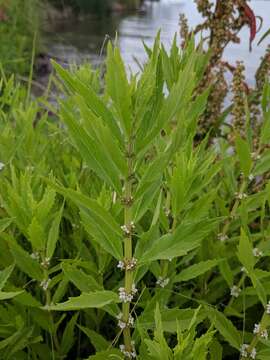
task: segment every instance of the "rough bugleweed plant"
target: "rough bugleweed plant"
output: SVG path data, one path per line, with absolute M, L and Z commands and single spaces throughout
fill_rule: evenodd
M 174 40 L 170 53 L 165 51 L 157 38 L 153 49 L 146 48 L 149 58 L 140 75 L 127 76 L 118 49 L 109 44 L 104 82 L 99 80 L 99 73 L 86 66 L 68 71 L 54 64 L 58 76 L 56 82 L 65 93 L 64 100 L 59 101 L 59 121 L 52 118 L 35 102 L 29 104 L 24 90 L 16 86 L 13 80 L 3 81 L 0 102 L 0 343 L 1 359 L 105 359 L 109 358 L 166 359 L 184 360 L 257 359 L 269 359 L 268 329 L 270 325 L 269 291 L 269 186 L 267 178 L 270 155 L 268 145 L 270 138 L 270 86 L 265 83 L 261 104 L 261 126 L 253 133 L 247 102 L 241 115 L 241 129 L 228 125 L 228 136 L 209 143 L 207 138 L 200 142 L 197 137 L 198 121 L 205 110 L 210 89 L 198 95 L 197 88 L 205 72 L 209 56 L 191 40 L 182 52 Z

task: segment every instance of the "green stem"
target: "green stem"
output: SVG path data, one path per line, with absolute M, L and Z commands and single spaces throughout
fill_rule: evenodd
M 132 185 L 133 163 L 133 144 L 130 139 L 128 146 L 127 152 L 128 164 L 128 175 L 124 187 L 124 224 L 127 231 L 124 241 L 124 259 L 125 263 L 129 263 L 132 259 L 133 255 L 132 250 L 132 232 L 133 228 L 132 217 Z M 125 294 L 132 294 L 132 288 L 134 277 L 134 270 L 125 268 Z M 130 326 L 126 326 L 123 331 L 125 349 L 129 352 L 133 352 L 132 346 Z M 127 325 L 129 321 L 130 311 L 130 302 L 124 302 L 122 306 L 123 320 Z

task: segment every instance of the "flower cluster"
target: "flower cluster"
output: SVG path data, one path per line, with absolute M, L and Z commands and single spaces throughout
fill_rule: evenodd
M 268 333 L 266 329 L 261 329 L 261 328 L 260 324 L 255 324 L 254 327 L 253 333 L 256 334 L 262 338 L 267 340 L 268 338 Z
M 236 198 L 240 200 L 242 200 L 246 198 L 247 198 L 247 194 L 245 193 L 235 193 Z
M 46 258 L 45 257 L 43 261 L 42 259 L 41 266 L 46 269 L 49 267 L 50 263 L 50 259 L 51 258 L 47 257 Z
M 121 226 L 122 231 L 123 231 L 126 236 L 130 236 L 131 235 L 133 230 L 135 229 L 135 225 L 134 222 L 132 222 L 128 225 L 125 225 Z
M 48 288 L 51 281 L 51 279 L 43 279 L 45 280 L 41 281 L 40 286 L 45 292 Z
M 240 295 L 241 289 L 237 286 L 233 285 L 235 286 L 232 286 L 230 294 L 232 294 L 230 295 L 236 298 Z
M 126 270 L 130 271 L 134 270 L 136 266 L 138 261 L 137 260 L 137 259 L 133 257 L 132 259 L 126 259 L 122 261 L 122 260 L 118 263 L 117 267 L 122 270 Z
M 137 292 L 138 291 L 134 284 L 133 283 L 132 288 L 130 293 L 127 293 L 124 287 L 120 287 L 119 290 L 119 295 L 120 301 L 124 302 L 125 303 L 130 302 L 132 301 L 134 296 Z
M 228 236 L 226 234 L 220 233 L 219 233 L 217 237 L 218 237 L 218 241 L 219 240 L 222 242 L 226 241 L 227 239 L 228 241 Z
M 120 350 L 123 354 L 126 357 L 130 359 L 135 358 L 136 358 L 137 354 L 136 356 L 135 345 L 133 341 L 132 344 L 132 349 L 131 351 L 126 349 L 125 345 L 121 344 L 120 346 Z
M 159 277 L 157 281 L 156 282 L 157 285 L 163 288 L 165 288 L 168 284 L 170 280 L 168 279 L 170 278 L 167 278 Z
M 263 256 L 263 252 L 257 248 L 254 248 L 253 250 L 253 254 L 255 257 L 259 257 L 258 258 Z
M 256 359 L 256 350 L 254 347 L 250 352 L 249 349 L 249 345 L 245 344 L 243 344 L 240 349 L 240 353 L 242 357 L 246 358 L 250 357 L 252 359 Z
M 118 322 L 118 324 L 119 328 L 123 330 L 124 329 L 128 327 L 133 327 L 134 325 L 134 319 L 131 314 L 130 316 L 129 314 L 129 318 L 127 322 L 123 320 L 123 313 L 121 313 L 117 316 Z

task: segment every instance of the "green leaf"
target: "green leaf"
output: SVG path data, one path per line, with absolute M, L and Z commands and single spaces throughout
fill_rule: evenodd
M 100 291 L 89 293 L 82 293 L 80 296 L 71 298 L 66 302 L 48 306 L 46 309 L 52 311 L 68 311 L 84 309 L 95 308 L 101 308 L 108 304 L 115 303 L 119 303 L 119 296 L 115 293 L 111 291 L 107 291 Z
M 181 256 L 186 255 L 190 251 L 198 247 L 203 239 L 212 231 L 216 228 L 218 223 L 219 223 L 220 219 L 212 219 L 210 220 L 205 220 L 198 222 L 184 222 L 177 227 L 176 231 L 172 234 L 167 234 L 163 236 L 154 242 L 151 247 L 147 250 L 140 260 L 140 263 L 148 262 L 160 259 L 170 259 Z
M 12 219 L 8 218 L 3 218 L 5 219 L 0 219 L 0 233 L 6 230 L 7 227 L 12 223 Z
M 50 228 L 49 232 L 48 239 L 46 247 L 46 258 L 47 256 L 50 260 L 52 258 L 55 250 L 57 241 L 59 237 L 59 228 L 62 217 L 63 207 L 64 209 L 64 204 L 63 204 L 60 210 L 56 213 L 53 221 Z
M 60 349 L 62 355 L 67 355 L 68 353 L 71 349 L 75 341 L 74 332 L 79 313 L 76 313 L 71 319 L 66 326 L 62 337 Z
M 89 339 L 91 343 L 95 348 L 96 351 L 99 352 L 103 351 L 109 348 L 111 343 L 104 339 L 104 337 L 100 334 L 86 327 L 78 325 L 78 326 Z
M 35 260 L 25 251 L 17 244 L 13 241 L 10 245 L 10 252 L 11 252 L 13 256 L 17 266 L 19 267 L 21 271 L 25 273 L 33 279 L 35 279 L 41 281 L 43 280 L 43 272 L 41 268 L 39 263 Z
M 60 193 L 71 200 L 79 207 L 81 211 L 81 215 L 84 226 L 91 236 L 93 236 L 93 239 L 98 242 L 100 246 L 102 246 L 104 250 L 119 260 L 123 257 L 122 241 L 123 235 L 119 224 L 117 224 L 115 220 L 109 212 L 105 209 L 95 200 L 93 200 L 76 191 L 70 189 L 66 189 L 56 184 L 49 181 L 51 185 Z
M 46 245 L 46 238 L 45 233 L 43 228 L 35 216 L 32 220 L 32 221 L 28 228 L 29 241 L 30 241 L 34 250 L 44 250 Z
M 258 297 L 260 300 L 264 308 L 265 306 L 266 308 L 267 300 L 267 295 L 265 290 L 261 282 L 257 277 L 254 271 L 250 273 L 249 274 L 249 275 Z
M 0 291 L 0 300 L 6 300 L 11 299 L 21 294 L 24 291 L 12 292 L 4 292 Z
M 75 266 L 63 263 L 62 266 L 63 271 L 67 279 L 73 283 L 81 292 L 89 292 L 102 289 L 101 285 L 97 283 L 96 279 L 92 276 L 88 274 L 86 274 Z
M 107 62 L 106 60 L 107 71 L 105 77 L 106 89 L 108 94 L 113 101 L 113 105 L 117 113 L 123 131 L 126 135 L 130 135 L 131 131 L 132 117 L 131 89 L 126 76 L 125 67 L 121 58 L 119 49 L 115 46 L 114 50 L 110 41 L 107 49 Z
M 213 260 L 203 261 L 197 264 L 190 266 L 184 270 L 179 273 L 179 274 L 175 276 L 174 281 L 175 282 L 187 281 L 195 278 L 203 274 L 211 269 L 218 264 L 221 260 L 217 260 L 215 259 Z
M 117 192 L 121 193 L 122 189 L 119 176 L 120 174 L 107 157 L 104 151 L 94 137 L 90 136 L 84 128 L 82 124 L 77 120 L 74 113 L 74 109 L 70 105 L 62 104 L 61 111 L 62 119 L 68 127 L 69 134 L 76 145 L 81 155 L 86 162 L 89 167 L 110 186 L 114 188 Z
M 8 267 L 3 270 L 0 271 L 0 291 L 2 290 L 5 285 L 7 281 L 14 269 L 14 264 Z
M 248 237 L 243 229 L 241 229 L 241 233 L 240 240 L 238 248 L 238 257 L 241 263 L 246 269 L 248 272 L 252 272 L 253 269 L 255 264 L 255 258 L 253 254 L 253 248 L 250 241 Z
M 237 133 L 236 135 L 236 141 L 235 141 L 237 153 L 239 158 L 241 170 L 246 177 L 249 175 L 252 167 L 252 161 L 250 148 L 248 142 L 240 137 Z
M 91 86 L 86 86 L 81 80 L 77 78 L 71 73 L 64 69 L 58 64 L 56 62 L 52 61 L 54 67 L 58 74 L 63 80 L 68 88 L 74 93 L 81 96 L 91 111 L 98 117 L 102 118 L 106 124 L 110 127 L 111 131 L 121 144 L 122 136 L 119 127 L 118 128 L 117 123 L 108 107 L 105 104 L 99 95 L 95 92 Z
M 241 337 L 239 333 L 230 320 L 225 317 L 222 313 L 210 307 L 206 307 L 206 310 L 211 321 L 219 332 L 230 345 L 239 351 L 240 348 L 242 343 Z

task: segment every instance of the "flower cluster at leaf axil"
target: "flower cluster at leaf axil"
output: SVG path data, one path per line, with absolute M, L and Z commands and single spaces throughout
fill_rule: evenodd
M 257 352 L 255 348 L 250 349 L 250 346 L 246 344 L 243 344 L 240 349 L 240 353 L 243 358 L 249 358 L 253 360 L 256 359 Z
M 126 349 L 125 345 L 123 344 L 120 345 L 120 350 L 126 358 L 131 359 L 133 359 L 137 357 L 136 351 L 135 348 L 135 344 L 133 340 L 131 344 L 132 349 L 130 350 Z
M 118 291 L 119 291 L 119 297 L 120 301 L 125 303 L 132 302 L 132 301 L 138 290 L 137 289 L 134 283 L 132 286 L 131 292 L 129 293 L 127 293 L 125 288 L 124 287 L 120 287 Z

